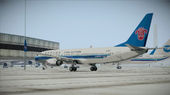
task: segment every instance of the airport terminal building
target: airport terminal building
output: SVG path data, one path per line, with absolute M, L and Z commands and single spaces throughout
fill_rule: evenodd
M 25 40 L 24 36 L 14 35 L 12 34 L 0 33 L 0 59 L 13 58 L 23 58 L 24 54 L 24 38 Z M 56 42 L 44 40 L 35 38 L 27 37 L 26 36 L 27 44 L 27 50 L 26 54 L 28 58 L 34 58 L 38 53 L 46 50 L 50 50 L 59 49 L 59 42 Z

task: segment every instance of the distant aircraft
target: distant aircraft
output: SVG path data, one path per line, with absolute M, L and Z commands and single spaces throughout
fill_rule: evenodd
M 41 54 L 35 57 L 35 61 L 40 62 L 45 66 L 49 63 L 47 61 L 50 59 L 55 59 L 55 65 L 58 66 L 62 65 L 63 63 L 70 64 L 72 65 L 69 68 L 70 71 L 76 71 L 77 69 L 77 64 L 87 64 L 91 66 L 90 69 L 92 71 L 97 71 L 97 67 L 96 64 L 109 63 L 113 63 L 118 62 L 117 67 L 117 69 L 121 69 L 121 67 L 119 64 L 120 61 L 123 61 L 132 58 L 136 57 L 147 52 L 148 50 L 149 49 L 145 47 L 147 40 L 148 36 L 153 13 L 149 13 L 145 15 L 145 16 L 138 26 L 136 28 L 127 41 L 118 45 L 114 46 L 116 47 L 97 48 L 89 48 L 75 49 L 57 50 L 50 50 L 42 52 L 41 53 Z
M 23 62 L 19 60 L 15 60 L 17 59 L 13 60 L 0 60 L 0 65 L 3 65 L 3 67 L 8 68 L 8 67 L 19 66 L 23 67 L 24 66 L 24 62 Z M 26 65 L 32 65 L 32 63 L 33 65 L 32 60 L 29 60 Z
M 0 65 L 3 65 L 4 68 L 13 67 L 15 65 L 21 65 L 19 62 L 21 61 L 13 60 L 0 60 Z
M 149 54 L 145 54 L 142 56 L 135 58 L 131 59 L 131 61 L 158 61 L 166 59 L 170 56 L 170 38 L 164 45 L 163 47 L 159 48 L 157 48 L 153 49 L 151 53 Z

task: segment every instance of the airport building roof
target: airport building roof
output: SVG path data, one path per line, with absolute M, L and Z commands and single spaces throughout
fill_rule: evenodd
M 20 58 L 24 56 L 24 42 L 25 38 L 24 36 L 9 34 L 4 33 L 0 33 L 0 59 L 8 58 L 13 57 Z M 27 57 L 32 58 L 34 57 L 40 52 L 48 50 L 52 50 L 59 49 L 59 42 L 50 41 L 41 39 L 34 38 L 28 37 L 26 37 L 27 43 L 27 51 L 29 51 L 25 53 L 27 53 Z
M 0 49 L 6 49 L 19 50 L 23 50 L 24 40 L 25 39 L 24 36 L 14 35 L 12 34 L 0 33 Z M 39 52 L 47 50 L 59 49 L 59 42 L 49 41 L 41 39 L 34 38 L 28 37 L 26 37 L 27 43 L 28 52 L 29 51 L 34 51 Z

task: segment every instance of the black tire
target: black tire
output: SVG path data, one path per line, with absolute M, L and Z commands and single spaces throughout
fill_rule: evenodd
M 56 66 L 59 66 L 63 64 L 63 61 L 61 60 L 57 60 L 56 62 Z
M 90 67 L 90 70 L 93 71 L 94 70 L 93 67 Z
M 74 72 L 78 70 L 77 69 L 76 67 L 70 67 L 69 70 L 70 71 L 72 72 L 73 70 Z
M 69 71 L 72 72 L 73 71 L 73 67 L 69 67 Z
M 45 67 L 43 67 L 42 70 L 45 70 Z
M 95 66 L 93 66 L 89 68 L 91 69 L 89 70 L 93 71 L 97 71 L 97 67 Z
M 76 67 L 73 67 L 73 70 L 74 72 L 78 70 L 77 69 Z
M 97 71 L 97 67 L 95 67 L 95 71 Z
M 121 69 L 122 67 L 121 66 L 117 66 L 117 69 Z

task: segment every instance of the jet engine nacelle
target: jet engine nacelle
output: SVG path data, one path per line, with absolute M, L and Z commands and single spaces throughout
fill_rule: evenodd
M 63 61 L 61 60 L 57 60 L 56 62 L 56 66 L 61 66 L 63 63 Z
M 13 64 L 10 62 L 4 62 L 3 64 L 3 68 L 13 67 Z

